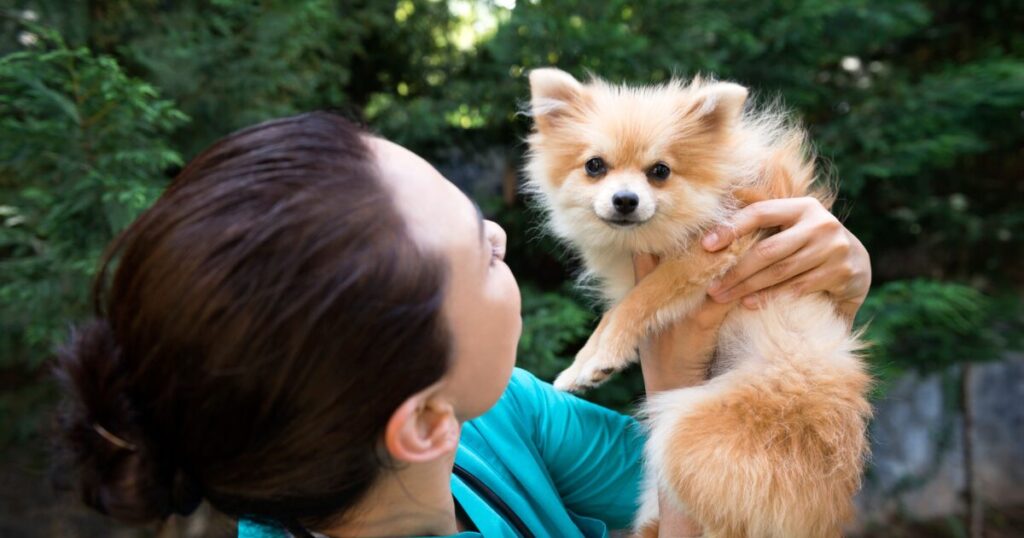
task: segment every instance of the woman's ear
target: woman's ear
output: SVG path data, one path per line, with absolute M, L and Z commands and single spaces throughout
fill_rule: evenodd
M 436 387 L 430 387 L 413 395 L 399 406 L 388 421 L 385 432 L 385 447 L 394 460 L 410 463 L 418 463 L 430 461 L 454 452 L 459 442 L 461 425 L 455 415 L 453 406 L 435 392 Z

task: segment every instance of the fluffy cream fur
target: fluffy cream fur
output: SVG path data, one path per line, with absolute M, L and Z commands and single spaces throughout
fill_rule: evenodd
M 707 253 L 696 243 L 703 231 L 725 222 L 738 207 L 769 198 L 814 196 L 829 205 L 829 192 L 812 188 L 814 169 L 803 131 L 789 124 L 778 111 L 745 107 L 747 90 L 739 85 L 702 79 L 645 87 L 616 86 L 595 78 L 584 85 L 556 68 L 531 72 L 531 113 L 535 122 L 526 169 L 527 185 L 546 211 L 551 231 L 579 251 L 588 273 L 608 303 L 608 311 L 572 365 L 555 380 L 558 388 L 576 390 L 595 385 L 634 361 L 637 345 L 646 336 L 686 315 L 703 301 L 709 282 L 727 271 L 760 236 L 743 238 L 718 255 Z M 865 395 L 870 381 L 856 352 L 862 347 L 824 293 L 801 297 L 779 296 L 759 311 L 737 309 L 730 313 L 720 331 L 716 354 L 720 374 L 702 386 L 671 391 L 650 399 L 645 407 L 651 432 L 646 451 L 649 479 L 636 529 L 645 535 L 657 532 L 657 487 L 674 494 L 683 509 L 704 526 L 708 537 L 836 537 L 851 514 L 851 498 L 858 488 L 866 450 L 865 429 L 870 410 Z M 611 196 L 626 190 L 638 196 L 633 224 L 615 224 Z M 634 253 L 653 253 L 663 258 L 658 267 L 635 287 L 631 261 Z M 585 172 L 585 162 L 599 156 L 607 170 L 594 176 Z M 664 180 L 650 174 L 657 162 L 668 166 L 672 173 Z

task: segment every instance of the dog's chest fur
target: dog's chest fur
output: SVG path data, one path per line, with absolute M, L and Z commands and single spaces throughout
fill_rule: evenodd
M 633 257 L 634 253 L 628 250 L 604 247 L 598 248 L 588 248 L 580 246 L 580 251 L 585 267 L 585 271 L 582 276 L 583 287 L 597 290 L 607 306 L 613 305 L 617 303 L 630 292 L 635 285 L 635 277 L 633 263 Z M 658 255 L 662 259 L 680 259 L 692 254 L 682 248 L 676 251 Z

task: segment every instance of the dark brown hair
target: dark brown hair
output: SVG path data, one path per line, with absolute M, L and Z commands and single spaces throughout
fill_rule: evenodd
M 190 511 L 204 498 L 227 515 L 269 519 L 291 527 L 317 528 L 335 521 L 365 494 L 385 463 L 378 448 L 388 417 L 409 395 L 437 381 L 447 371 L 450 339 L 441 314 L 446 272 L 441 257 L 418 248 L 375 168 L 363 129 L 328 113 L 312 113 L 268 122 L 229 135 L 194 159 L 150 209 L 137 219 L 109 248 L 94 290 L 96 318 L 79 326 L 58 356 L 55 370 L 66 397 L 57 420 L 61 437 L 79 471 L 79 487 L 86 504 L 126 522 L 144 522 Z M 105 276 L 116 257 L 118 265 L 112 279 Z

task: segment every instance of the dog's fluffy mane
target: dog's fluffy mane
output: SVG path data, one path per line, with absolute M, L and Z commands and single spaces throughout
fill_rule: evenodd
M 546 134 L 537 128 L 526 138 L 529 148 L 523 170 L 525 181 L 520 188 L 529 204 L 543 214 L 547 225 L 541 229 L 557 239 L 580 259 L 591 237 L 601 237 L 602 244 L 598 248 L 626 253 L 645 252 L 685 251 L 702 235 L 715 226 L 726 224 L 738 208 L 763 199 L 813 196 L 829 207 L 834 196 L 828 182 L 815 181 L 814 152 L 803 130 L 794 124 L 789 113 L 775 100 L 747 100 L 745 88 L 700 75 L 687 79 L 676 77 L 657 85 L 612 84 L 592 75 L 582 84 L 565 73 L 549 70 L 548 78 L 565 87 L 532 97 L 530 103 L 521 106 L 521 113 L 533 118 L 535 125 L 551 118 Z M 715 175 L 726 178 L 715 193 L 714 199 L 703 200 L 700 217 L 675 219 L 672 228 L 644 226 L 622 233 L 611 232 L 604 223 L 589 223 L 556 206 L 559 199 L 555 192 L 560 180 L 553 171 L 552 161 L 579 159 L 567 154 L 579 138 L 604 136 L 593 132 L 603 119 L 616 122 L 624 132 L 656 128 L 685 145 L 692 139 L 699 148 L 713 145 L 698 155 Z M 714 89 L 726 86 L 743 93 L 736 119 L 724 127 L 724 135 L 710 140 L 696 132 L 693 118 L 704 116 L 725 105 Z M 590 294 L 602 288 L 601 278 L 590 269 L 577 274 L 581 288 Z M 633 114 L 621 113 L 620 107 L 629 107 Z

